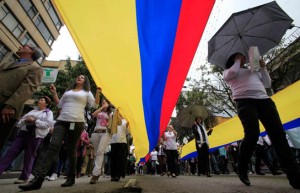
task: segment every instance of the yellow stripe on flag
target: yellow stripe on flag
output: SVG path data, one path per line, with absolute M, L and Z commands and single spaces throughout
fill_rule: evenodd
M 121 114 L 129 121 L 136 149 L 135 150 L 137 157 L 144 157 L 148 152 L 149 145 L 144 118 L 142 99 L 142 91 L 141 70 L 139 52 L 136 18 L 135 0 L 93 0 L 85 1 L 63 0 L 53 0 L 63 18 L 88 68 L 96 84 L 101 87 L 105 96 L 112 102 L 115 107 L 119 108 Z

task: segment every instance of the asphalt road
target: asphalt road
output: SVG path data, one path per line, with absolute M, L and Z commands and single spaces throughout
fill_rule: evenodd
M 234 174 L 230 175 L 218 175 L 220 176 L 213 175 L 213 177 L 209 178 L 205 176 L 179 176 L 176 178 L 146 175 L 140 176 L 137 175 L 133 176 L 126 176 L 126 178 L 118 182 L 111 182 L 109 178 L 99 178 L 98 183 L 93 185 L 89 184 L 90 178 L 84 177 L 76 179 L 76 184 L 71 187 L 63 188 L 59 185 L 66 180 L 61 177 L 55 181 L 45 181 L 41 189 L 33 191 L 27 191 L 34 193 L 96 193 L 135 193 L 139 192 L 148 193 L 194 193 L 198 192 L 209 193 L 300 193 L 300 191 L 292 188 L 289 184 L 285 176 L 286 175 L 276 176 L 268 175 L 264 176 L 250 175 L 251 186 L 246 186 L 239 181 L 237 175 Z M 6 179 L 0 179 L 0 193 L 14 193 L 21 192 L 17 185 L 13 184 L 15 178 Z M 132 183 L 127 188 L 123 188 L 128 182 Z

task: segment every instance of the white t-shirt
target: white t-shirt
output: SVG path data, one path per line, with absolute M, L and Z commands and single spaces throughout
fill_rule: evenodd
M 57 120 L 71 122 L 84 122 L 84 109 L 87 103 L 93 107 L 96 108 L 99 106 L 95 103 L 95 99 L 93 95 L 90 91 L 88 92 L 83 90 L 77 91 L 70 90 L 65 92 L 60 100 L 59 104 L 57 106 L 62 109 L 60 114 Z
M 111 143 L 127 143 L 127 139 L 126 136 L 129 132 L 128 128 L 126 127 L 126 123 L 127 123 L 125 119 L 122 119 L 122 125 L 118 125 L 117 128 L 117 133 L 114 133 L 112 136 Z
M 165 131 L 164 137 L 165 135 L 165 140 L 166 150 L 177 150 L 176 138 L 176 134 L 175 136 L 174 132 L 171 132 L 167 131 L 166 133 Z
M 156 151 L 152 151 L 150 154 L 150 156 L 152 161 L 157 161 L 158 160 L 157 156 L 158 152 Z

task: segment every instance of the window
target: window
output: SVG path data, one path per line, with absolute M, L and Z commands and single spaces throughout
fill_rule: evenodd
M 22 45 L 26 45 L 28 43 L 29 39 L 31 39 L 29 34 L 27 33 L 26 33 L 23 38 L 20 39 L 20 41 Z
M 47 41 L 48 45 L 51 45 L 53 41 L 54 38 L 53 38 L 45 24 L 40 16 L 38 16 L 35 21 L 36 22 L 34 22 L 36 26 L 41 33 L 45 40 Z
M 0 42 L 0 63 L 2 61 L 7 54 L 8 53 L 8 49 L 1 43 L 3 42 Z
M 21 40 L 20 40 L 22 45 L 31 44 L 31 45 L 35 45 L 36 47 L 36 44 L 28 33 L 26 33 Z
M 9 12 L 9 11 L 3 4 L 0 8 L 1 8 L 0 11 L 0 19 L 1 21 L 4 17 L 5 19 L 5 17 Z
M 21 35 L 24 30 L 24 29 L 14 16 L 11 13 L 3 4 L 0 8 L 0 19 L 2 22 L 14 36 L 18 39 L 20 35 Z
M 19 2 L 22 6 L 23 8 L 27 13 L 31 19 L 38 13 L 36 9 L 32 4 L 30 0 L 19 0 Z
M 48 12 L 54 24 L 58 30 L 60 29 L 62 25 L 61 21 L 60 21 L 58 16 L 50 0 L 47 0 L 44 2 L 44 6 L 45 8 Z
M 45 23 L 40 15 L 36 15 L 38 14 L 37 10 L 31 2 L 31 0 L 19 0 L 19 2 L 23 8 L 31 18 L 31 19 L 36 16 L 36 17 L 33 21 L 33 22 L 47 43 L 48 45 L 52 45 L 54 38 L 48 29 Z
M 20 34 L 21 35 L 24 30 L 24 29 L 19 23 L 14 30 L 11 32 L 13 33 L 15 37 L 19 38 Z
M 9 59 L 9 62 L 14 62 L 19 59 L 18 58 L 16 55 L 12 55 Z

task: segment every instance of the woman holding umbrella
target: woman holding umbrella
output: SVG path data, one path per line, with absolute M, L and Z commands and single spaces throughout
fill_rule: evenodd
M 261 67 L 260 72 L 253 72 L 249 69 L 243 68 L 247 58 L 241 53 L 235 53 L 228 58 L 223 75 L 226 82 L 230 87 L 232 91 L 233 99 L 235 100 L 238 114 L 244 129 L 244 138 L 241 143 L 238 159 L 238 172 L 240 180 L 246 185 L 250 185 L 247 173 L 247 167 L 254 150 L 260 133 L 259 126 L 259 119 L 264 126 L 271 140 L 275 150 L 280 160 L 281 167 L 285 171 L 291 186 L 296 189 L 300 189 L 300 172 L 297 167 L 296 160 L 294 159 L 287 141 L 285 135 L 280 117 L 275 104 L 267 94 L 265 88 L 269 88 L 271 85 L 271 80 L 269 74 L 266 69 L 265 63 L 262 59 L 258 61 Z

